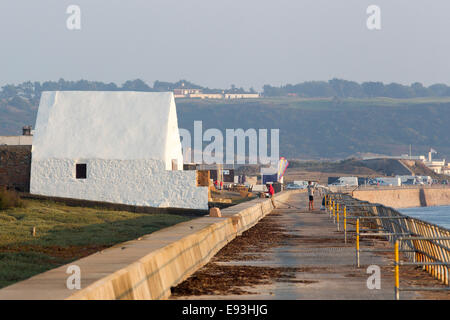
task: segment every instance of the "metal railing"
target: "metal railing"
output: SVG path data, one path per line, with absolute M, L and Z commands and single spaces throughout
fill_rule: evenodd
M 355 266 L 360 267 L 360 252 L 394 252 L 395 256 L 394 266 L 395 278 L 395 298 L 399 299 L 399 291 L 445 291 L 450 290 L 449 274 L 450 262 L 450 230 L 443 227 L 401 214 L 393 208 L 358 200 L 345 193 L 330 193 L 325 196 L 325 207 L 330 217 L 337 226 L 337 231 L 341 230 L 341 219 L 343 215 L 343 222 L 344 242 L 347 243 L 348 233 L 348 221 L 355 220 L 355 229 L 351 232 L 355 237 Z M 448 287 L 400 287 L 400 269 L 401 265 L 410 265 L 419 266 Z M 360 241 L 361 237 L 383 237 L 393 244 L 395 248 L 377 249 L 361 249 Z M 409 262 L 400 261 L 400 252 Z

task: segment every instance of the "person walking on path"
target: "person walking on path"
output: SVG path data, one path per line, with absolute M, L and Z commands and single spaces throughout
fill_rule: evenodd
M 307 187 L 309 199 L 309 209 L 310 211 L 314 211 L 314 194 L 316 187 L 312 182 L 313 181 L 308 181 L 308 185 Z
M 274 189 L 271 183 L 269 186 L 269 192 L 271 199 L 273 197 L 274 193 Z
M 271 199 L 272 204 L 274 208 L 276 208 L 275 203 L 273 198 L 275 191 L 274 193 L 274 189 L 272 185 L 272 184 L 268 184 L 266 185 L 268 190 L 269 196 Z

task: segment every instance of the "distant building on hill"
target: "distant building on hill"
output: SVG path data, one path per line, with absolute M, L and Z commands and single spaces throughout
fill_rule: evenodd
M 192 94 L 200 94 L 201 92 L 201 90 L 199 89 L 192 89 L 184 88 L 180 88 L 178 89 L 174 89 L 173 91 L 175 99 L 176 98 L 180 97 L 184 97 L 188 96 Z
M 196 93 L 194 94 L 190 94 L 185 97 L 189 98 L 193 98 L 208 99 L 223 99 L 223 94 L 219 93 Z
M 251 99 L 260 98 L 260 94 L 256 93 L 225 93 L 225 91 L 220 92 L 204 93 L 201 89 L 185 88 L 182 84 L 182 88 L 178 88 L 173 90 L 174 96 L 176 98 L 180 98 L 203 99 Z
M 434 154 L 432 153 L 437 153 L 434 149 L 430 149 L 429 153 L 428 154 L 428 159 L 424 160 L 423 161 L 423 162 L 425 165 L 436 173 L 439 174 L 443 174 L 446 164 L 446 159 L 433 159 L 432 155 Z
M 442 173 L 446 175 L 450 175 L 450 164 L 446 164 L 448 165 L 443 168 L 443 172 Z
M 225 100 L 226 99 L 243 99 L 258 98 L 260 97 L 258 93 L 228 93 L 224 95 Z

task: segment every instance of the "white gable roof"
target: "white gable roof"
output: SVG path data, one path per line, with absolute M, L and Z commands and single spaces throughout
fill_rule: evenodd
M 178 165 L 182 165 L 182 154 L 174 98 L 171 92 L 156 93 L 138 92 L 63 91 L 42 92 L 35 129 L 35 134 L 33 140 L 33 159 L 37 160 L 53 158 L 82 159 L 117 159 L 124 160 L 147 159 L 164 160 L 168 169 L 170 159 L 178 159 Z

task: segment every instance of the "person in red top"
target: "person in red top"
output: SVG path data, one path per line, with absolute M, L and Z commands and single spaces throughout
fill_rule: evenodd
M 220 190 L 224 189 L 223 188 L 223 181 L 220 181 Z
M 272 204 L 275 209 L 276 207 L 273 196 L 274 196 L 274 189 L 272 185 L 273 184 L 268 184 L 266 185 L 267 187 L 269 196 L 271 199 Z
M 267 184 L 266 187 L 267 185 L 268 192 L 271 198 L 272 196 L 273 198 L 274 193 L 274 189 L 272 185 L 273 184 Z

